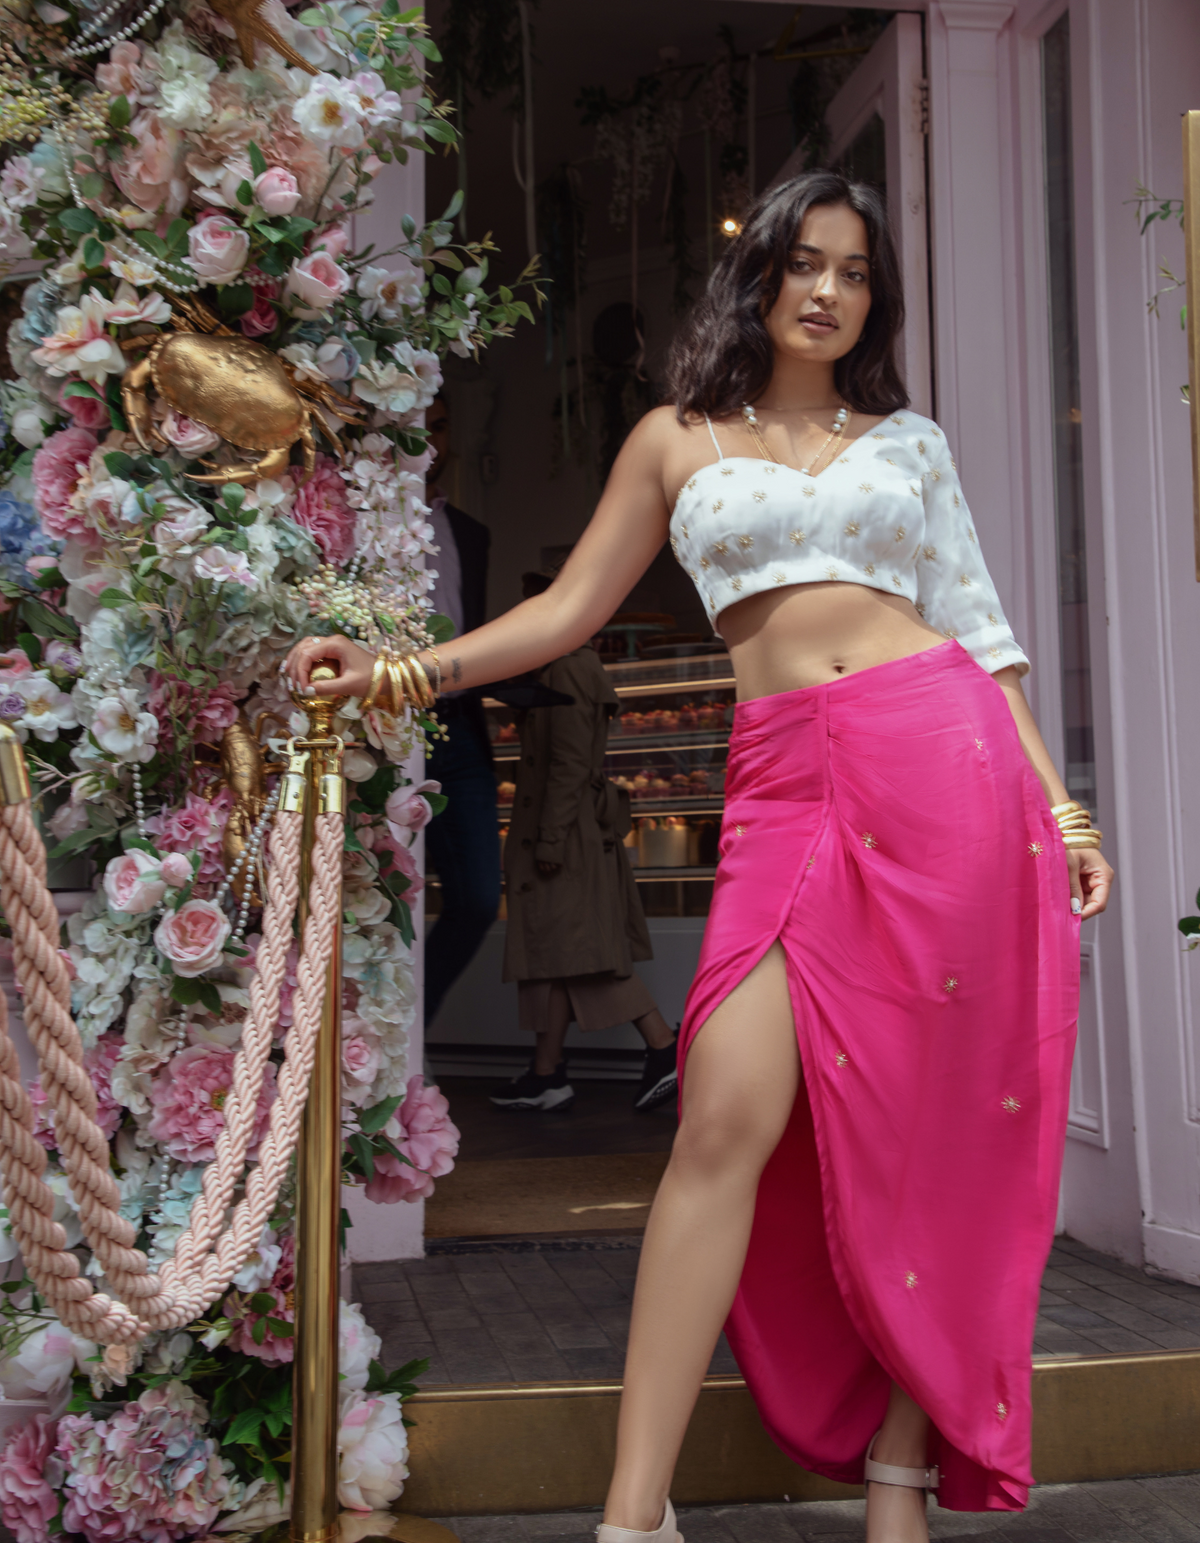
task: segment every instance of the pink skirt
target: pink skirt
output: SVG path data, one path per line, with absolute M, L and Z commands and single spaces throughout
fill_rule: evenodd
M 772 1439 L 801 1466 L 845 1483 L 861 1483 L 866 1445 L 881 1424 L 893 1379 L 932 1417 L 932 1459 L 942 1466 L 941 1505 L 960 1510 L 1021 1509 L 1031 1476 L 1031 1351 L 1039 1288 L 1055 1220 L 1078 1001 L 1078 921 L 1071 913 L 1065 852 L 1041 785 L 1025 757 L 1003 692 L 955 641 L 813 687 L 738 704 L 731 738 L 724 824 L 712 909 L 680 1039 L 681 1050 L 777 939 L 785 951 L 806 1091 L 760 1181 L 748 1257 L 726 1332 Z

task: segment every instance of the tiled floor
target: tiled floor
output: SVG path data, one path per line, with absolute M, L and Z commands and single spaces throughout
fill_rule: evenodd
M 640 1237 L 613 1235 L 473 1244 L 442 1243 L 446 1250 L 421 1261 L 356 1267 L 355 1294 L 384 1342 L 384 1360 L 392 1367 L 414 1357 L 429 1357 L 432 1363 L 423 1385 L 620 1377 Z M 1046 1356 L 1200 1348 L 1200 1288 L 1157 1279 L 1066 1239 L 1058 1239 L 1045 1275 L 1034 1352 Z M 737 1371 L 723 1339 L 710 1367 L 715 1374 Z
M 1200 1475 L 1044 1488 L 1033 1491 L 1026 1513 L 967 1514 L 929 1508 L 930 1534 L 937 1543 L 954 1543 L 985 1534 L 994 1543 L 1200 1543 Z M 685 1510 L 678 1517 L 686 1543 L 825 1543 L 829 1540 L 860 1540 L 863 1536 L 864 1501 L 775 1505 L 744 1505 Z M 462 1543 L 594 1543 L 598 1511 L 552 1514 L 441 1519 Z

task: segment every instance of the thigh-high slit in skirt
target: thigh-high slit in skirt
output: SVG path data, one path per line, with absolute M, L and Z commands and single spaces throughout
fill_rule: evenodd
M 842 1482 L 861 1482 L 865 1449 L 883 1417 L 893 1379 L 932 1417 L 932 1459 L 942 1466 L 941 1504 L 957 1510 L 1021 1509 L 1030 1483 L 1031 1350 L 1040 1279 L 1053 1235 L 1078 1002 L 1078 921 L 1071 913 L 1065 851 L 1041 785 L 1025 757 L 1003 692 L 955 641 L 824 684 L 738 704 L 731 738 L 720 861 L 704 944 L 680 1039 L 683 1054 L 708 1017 L 778 940 L 784 950 L 806 1089 L 760 1181 L 748 1257 L 727 1328 L 734 1352 L 774 1441 L 800 1465 Z

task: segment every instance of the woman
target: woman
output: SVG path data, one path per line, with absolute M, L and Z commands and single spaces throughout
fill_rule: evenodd
M 527 670 L 580 644 L 632 588 L 668 534 L 728 645 L 738 686 L 719 868 L 705 941 L 681 1036 L 682 1124 L 646 1232 L 633 1312 L 616 1459 L 600 1543 L 676 1542 L 668 1485 L 694 1401 L 723 1322 L 773 1438 L 802 1465 L 842 1481 L 867 1480 L 868 1543 L 925 1543 L 925 1494 L 941 1469 L 940 1503 L 956 1509 L 1021 1509 L 1029 1486 L 1031 1343 L 1040 1276 L 1052 1237 L 1077 1003 L 1078 922 L 1104 909 L 1113 875 L 1073 810 L 1051 812 L 1068 797 L 1027 706 L 1019 679 L 1028 666 L 1006 623 L 982 559 L 946 441 L 935 424 L 909 411 L 892 355 L 903 312 L 896 260 L 878 196 L 831 173 L 811 173 L 763 196 L 721 261 L 671 364 L 674 405 L 648 413 L 625 444 L 594 517 L 553 588 L 456 642 L 442 673 L 461 686 Z M 343 672 L 323 690 L 362 694 L 373 659 L 348 639 L 308 639 L 292 652 L 289 671 L 303 685 L 312 660 L 334 656 Z
M 568 1107 L 575 1097 L 566 1072 L 565 1041 L 572 1020 L 586 1033 L 632 1022 L 648 1047 L 634 1109 L 649 1109 L 677 1095 L 675 1038 L 633 962 L 653 959 L 653 950 L 637 888 L 622 841 L 630 828 L 628 797 L 603 775 L 609 727 L 621 704 L 591 641 L 545 667 L 537 677 L 560 701 L 519 714 L 521 751 L 504 862 L 508 907 L 503 980 L 517 982 L 519 1026 L 536 1037 L 532 1066 L 491 1096 L 492 1103 L 503 1108 L 553 1110 Z M 547 591 L 555 575 L 537 572 L 522 576 L 525 598 Z

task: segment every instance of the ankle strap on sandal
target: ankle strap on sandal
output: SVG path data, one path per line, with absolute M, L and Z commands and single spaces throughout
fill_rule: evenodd
M 939 1484 L 939 1470 L 936 1465 L 920 1468 L 903 1467 L 875 1461 L 871 1455 L 878 1437 L 878 1432 L 870 1444 L 865 1461 L 864 1483 L 875 1482 L 936 1491 Z

